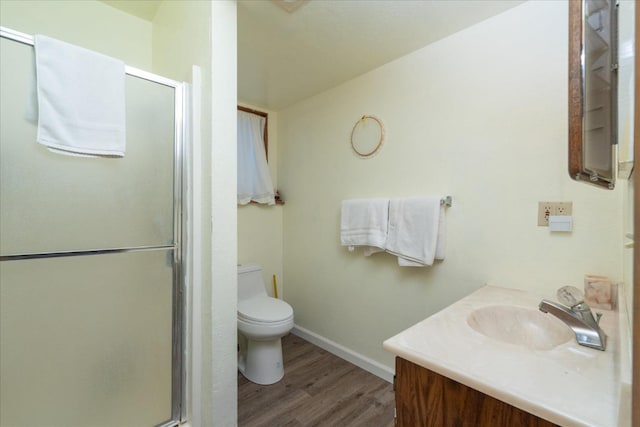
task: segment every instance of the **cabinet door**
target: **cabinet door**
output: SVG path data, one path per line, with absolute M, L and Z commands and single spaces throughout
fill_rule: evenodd
M 448 426 L 481 427 L 511 426 L 526 427 L 552 427 L 556 425 L 464 385 L 401 358 L 396 358 L 396 380 L 395 380 L 397 427 L 437 427 Z

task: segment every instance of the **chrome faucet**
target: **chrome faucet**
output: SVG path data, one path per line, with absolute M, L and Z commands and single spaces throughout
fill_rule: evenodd
M 550 313 L 562 321 L 574 331 L 578 344 L 600 350 L 604 351 L 606 343 L 606 335 L 599 325 L 601 313 L 596 313 L 595 319 L 589 306 L 582 301 L 578 302 L 570 307 L 565 306 L 565 305 L 544 299 L 539 303 L 539 310 L 545 313 Z

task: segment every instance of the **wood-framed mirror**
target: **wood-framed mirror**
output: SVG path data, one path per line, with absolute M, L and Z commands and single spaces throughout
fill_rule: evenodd
M 614 189 L 617 171 L 617 0 L 569 0 L 569 174 L 575 180 L 593 184 L 603 188 Z

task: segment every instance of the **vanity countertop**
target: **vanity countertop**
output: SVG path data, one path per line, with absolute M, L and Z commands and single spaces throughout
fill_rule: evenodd
M 475 292 L 384 342 L 384 348 L 398 356 L 561 426 L 588 426 L 613 427 L 626 425 L 626 416 L 619 417 L 620 408 L 628 408 L 628 393 L 629 365 L 624 340 L 620 340 L 620 333 L 627 333 L 618 311 L 597 310 L 603 313 L 600 325 L 607 335 L 607 351 L 601 351 L 578 345 L 574 338 L 549 350 L 537 350 L 496 340 L 477 332 L 468 325 L 467 318 L 475 309 L 495 305 L 506 305 L 537 309 L 539 302 L 544 298 L 525 291 L 486 285 Z

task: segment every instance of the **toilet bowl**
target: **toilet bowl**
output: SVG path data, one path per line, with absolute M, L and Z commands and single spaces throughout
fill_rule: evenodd
M 262 271 L 259 265 L 240 265 L 238 269 L 238 299 L 237 318 L 238 332 L 244 340 L 238 355 L 238 369 L 248 380 L 258 384 L 266 385 L 278 382 L 284 375 L 281 340 L 293 327 L 293 310 L 291 306 L 282 300 L 269 297 L 266 292 L 262 278 Z

